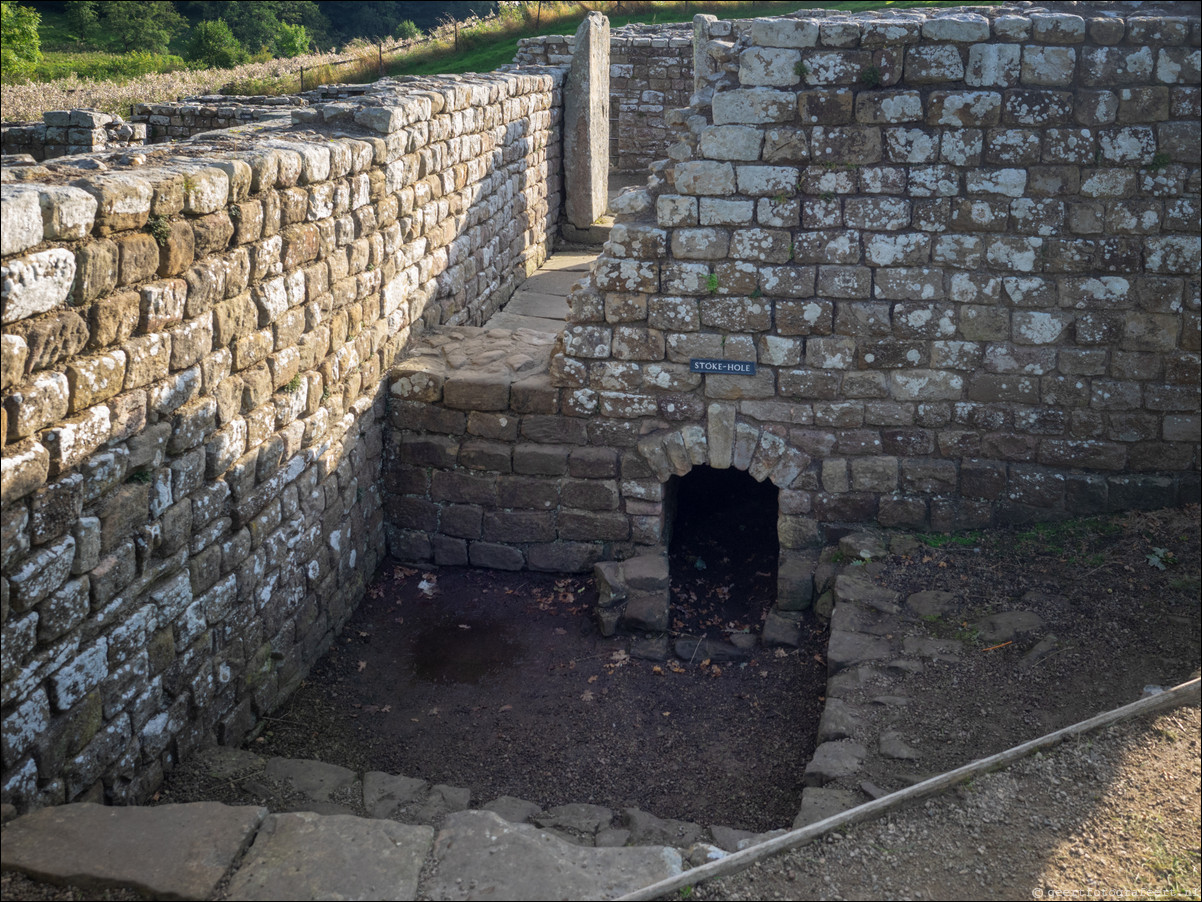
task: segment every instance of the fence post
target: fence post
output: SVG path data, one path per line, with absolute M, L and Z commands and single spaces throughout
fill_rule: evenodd
M 300 65 L 299 69 L 300 77 L 300 93 L 303 93 L 304 89 L 304 67 Z
M 378 49 L 378 73 L 380 77 L 383 77 L 384 71 L 382 55 L 382 41 L 377 45 Z

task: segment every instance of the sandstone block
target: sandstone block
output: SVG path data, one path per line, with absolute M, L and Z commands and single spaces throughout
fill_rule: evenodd
M 2 214 L 0 253 L 4 256 L 19 253 L 40 243 L 45 235 L 38 190 L 5 183 L 0 189 L 0 210 Z
M 8 325 L 65 304 L 70 294 L 76 271 L 76 257 L 67 249 L 54 248 L 9 261 L 0 272 L 0 299 L 3 303 L 3 323 Z M 37 194 L 33 198 L 36 204 Z
M 796 94 L 789 92 L 776 90 L 770 87 L 751 87 L 724 91 L 715 95 L 713 99 L 713 121 L 715 125 L 785 123 L 792 120 L 796 106 Z
M 43 229 L 46 239 L 77 240 L 85 237 L 90 233 L 95 217 L 97 206 L 97 199 L 81 189 L 64 186 L 38 186 L 37 191 L 42 214 Z M 8 231 L 8 221 L 6 217 L 4 231 Z M 6 193 L 4 200 L 6 205 L 9 201 Z M 13 253 L 6 248 L 4 254 Z

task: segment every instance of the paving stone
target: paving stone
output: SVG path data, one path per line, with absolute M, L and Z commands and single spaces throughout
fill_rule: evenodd
M 803 791 L 800 811 L 792 823 L 792 829 L 798 829 L 823 820 L 858 806 L 862 800 L 859 794 L 854 791 L 807 786 Z
M 740 843 L 755 836 L 754 832 L 718 825 L 710 826 L 710 832 L 716 845 L 725 851 L 730 852 L 738 851 Z
M 272 758 L 267 760 L 266 775 L 269 779 L 288 784 L 314 801 L 329 801 L 331 796 L 338 791 L 349 787 L 356 779 L 356 773 L 344 767 L 311 760 L 276 758 Z
M 879 741 L 879 749 L 882 756 L 886 758 L 901 760 L 917 760 L 921 757 L 921 753 L 906 743 L 899 733 L 889 730 L 881 735 Z
M 557 806 L 534 818 L 534 823 L 540 828 L 555 828 L 571 834 L 593 836 L 602 829 L 610 826 L 614 818 L 614 811 L 602 806 L 580 803 L 571 803 L 565 805 Z
M 593 848 L 576 846 L 529 825 L 508 823 L 492 812 L 470 811 L 450 815 L 439 833 L 433 849 L 436 866 L 430 879 L 422 885 L 423 897 L 440 900 L 477 899 L 599 899 L 616 897 L 682 872 L 682 857 L 676 849 L 649 847 L 617 848 Z
M 867 754 L 866 748 L 858 743 L 841 741 L 823 743 L 818 746 L 810 763 L 806 766 L 803 779 L 806 786 L 822 786 L 835 780 L 850 776 L 858 770 Z
M 628 808 L 622 811 L 621 822 L 625 828 L 629 829 L 631 835 L 629 841 L 632 845 L 664 845 L 679 848 L 686 848 L 702 840 L 704 833 L 703 828 L 695 823 L 674 819 L 663 819 L 636 808 Z
M 420 871 L 434 840 L 433 828 L 344 815 L 324 816 L 309 812 L 270 815 L 262 825 L 243 863 L 231 880 L 227 896 L 233 900 L 328 899 L 358 900 L 379 899 L 411 900 L 416 898 Z
M 952 593 L 932 590 L 913 593 L 907 597 L 904 605 L 915 614 L 921 617 L 938 617 L 952 609 L 956 602 L 956 596 Z
M 828 697 L 818 724 L 817 739 L 819 743 L 855 737 L 863 725 L 854 706 L 850 705 L 841 699 Z
M 884 613 L 895 614 L 900 611 L 898 594 L 882 587 L 876 586 L 864 579 L 847 575 L 838 575 L 835 580 L 834 591 L 836 602 L 850 601 L 871 607 Z
M 483 810 L 490 811 L 513 823 L 526 823 L 542 813 L 541 807 L 535 803 L 509 796 L 503 796 L 483 806 Z
M 401 807 L 424 800 L 429 786 L 428 782 L 421 779 L 398 776 L 376 771 L 365 773 L 363 780 L 363 804 L 365 809 L 372 817 L 381 818 L 389 817 Z
M 828 644 L 827 659 L 829 671 L 833 674 L 853 665 L 869 661 L 878 661 L 888 659 L 891 655 L 891 643 L 884 638 L 841 630 L 833 630 Z
M 120 885 L 135 887 L 151 898 L 208 899 L 268 813 L 266 809 L 252 806 L 235 807 L 209 802 L 156 807 L 113 807 L 84 803 L 42 809 L 6 824 L 2 837 L 4 867 L 40 879 L 92 888 Z

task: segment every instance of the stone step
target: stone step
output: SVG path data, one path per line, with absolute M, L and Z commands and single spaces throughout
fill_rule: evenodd
M 7 824 L 2 835 L 3 868 L 53 883 L 67 883 L 87 889 L 128 886 L 154 898 L 207 899 L 231 870 L 228 899 L 495 899 L 612 898 L 680 873 L 687 861 L 698 865 L 727 853 L 704 840 L 709 834 L 695 823 L 661 819 L 636 809 L 626 809 L 616 827 L 614 811 L 596 805 L 565 805 L 545 813 L 528 803 L 510 799 L 505 805 L 545 826 L 513 822 L 489 810 L 462 810 L 446 815 L 439 829 L 378 818 L 301 811 L 271 814 L 262 806 L 233 806 L 212 802 L 121 808 L 79 803 L 33 812 Z M 345 788 L 343 768 L 273 758 L 266 767 L 318 795 L 329 796 Z M 749 840 L 744 832 L 716 827 L 714 833 L 742 848 Z M 400 791 L 411 796 L 423 781 L 412 781 Z

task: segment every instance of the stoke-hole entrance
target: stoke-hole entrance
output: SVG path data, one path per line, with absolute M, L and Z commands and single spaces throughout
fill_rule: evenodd
M 673 477 L 667 485 L 669 554 L 671 582 L 671 630 L 682 634 L 724 639 L 735 633 L 759 634 L 763 619 L 775 599 L 779 544 L 777 533 L 778 491 L 770 482 L 760 483 L 744 471 L 697 466 L 683 477 Z

